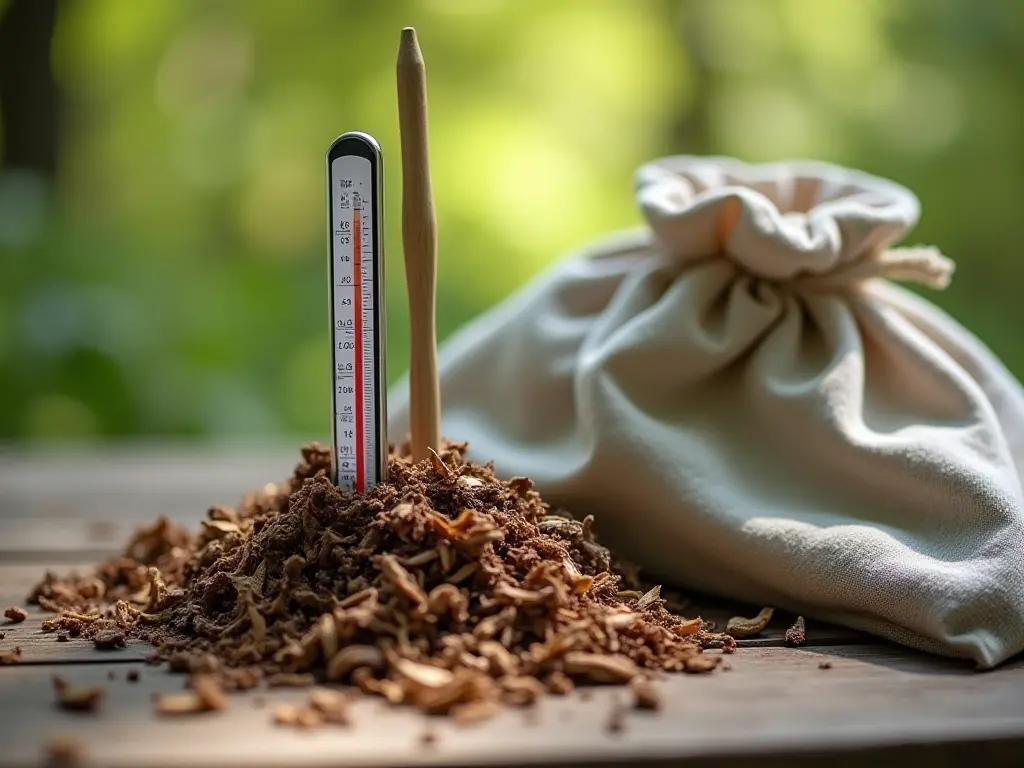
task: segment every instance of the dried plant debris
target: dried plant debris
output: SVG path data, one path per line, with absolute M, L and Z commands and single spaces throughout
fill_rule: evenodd
M 126 646 L 126 638 L 124 632 L 118 629 L 110 628 L 101 630 L 92 637 L 95 648 L 102 650 L 110 650 Z
M 350 724 L 348 697 L 340 691 L 328 688 L 318 687 L 310 691 L 308 706 L 297 706 L 285 704 L 277 706 L 273 714 L 273 723 L 280 725 L 293 726 L 303 729 L 312 729 L 327 725 L 346 726 Z
M 732 636 L 712 633 L 699 618 L 684 619 L 670 612 L 659 587 L 642 586 L 634 568 L 615 559 L 595 538 L 593 517 L 578 520 L 545 504 L 527 479 L 497 480 L 490 466 L 464 461 L 465 445 L 447 444 L 427 461 L 413 465 L 404 446 L 389 461 L 389 480 L 364 494 L 342 491 L 329 481 L 330 451 L 314 444 L 306 447 L 291 479 L 247 495 L 238 507 L 212 507 L 195 535 L 163 519 L 133 535 L 124 552 L 84 576 L 47 574 L 29 599 L 56 614 L 42 626 L 111 647 L 135 637 L 158 646 L 152 661 L 168 661 L 173 670 L 210 677 L 224 692 L 252 687 L 264 679 L 273 684 L 349 683 L 364 693 L 470 722 L 491 715 L 498 704 L 529 706 L 545 693 L 565 694 L 581 683 L 628 684 L 657 671 L 704 673 L 718 666 L 721 654 L 704 654 L 704 648 L 735 649 Z M 324 693 L 307 707 L 277 707 L 275 722 L 312 728 L 330 720 Z M 156 710 L 167 715 L 218 709 L 193 686 L 188 692 L 160 697 Z
M 633 700 L 634 708 L 644 710 L 660 710 L 663 705 L 662 698 L 654 684 L 649 680 L 642 679 L 633 682 L 631 686 L 634 698 Z
M 70 768 L 83 764 L 86 756 L 85 747 L 79 736 L 71 734 L 53 734 L 44 742 L 43 751 L 45 759 L 44 765 L 53 768 Z
M 0 651 L 0 666 L 18 664 L 21 660 L 22 654 L 22 650 L 20 646 L 15 646 L 14 648 L 8 651 Z
M 620 733 L 625 730 L 628 712 L 624 704 L 618 698 L 614 698 L 612 703 L 606 723 L 606 730 L 613 735 Z
M 104 689 L 99 686 L 76 685 L 59 676 L 53 676 L 52 681 L 58 705 L 61 709 L 74 711 L 95 712 L 99 707 L 104 695 Z
M 20 623 L 24 621 L 28 618 L 28 613 L 24 608 L 17 606 L 12 606 L 5 609 L 4 616 L 11 623 Z
M 155 710 L 158 715 L 186 715 L 217 711 L 226 709 L 228 705 L 227 698 L 218 679 L 214 675 L 200 674 L 192 677 L 189 682 L 191 689 L 181 693 L 163 694 L 157 695 L 155 699 Z
M 724 633 L 738 639 L 742 639 L 756 636 L 762 632 L 771 620 L 774 612 L 773 607 L 765 607 L 754 617 L 750 619 L 738 616 L 730 618 Z
M 794 623 L 790 628 L 786 630 L 784 638 L 787 645 L 792 646 L 801 646 L 805 644 L 806 640 L 806 628 L 803 616 L 798 616 Z

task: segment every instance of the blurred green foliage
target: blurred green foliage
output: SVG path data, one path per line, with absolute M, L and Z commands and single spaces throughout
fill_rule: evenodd
M 407 317 L 400 242 L 400 194 L 394 60 L 400 27 L 416 25 L 428 66 L 433 181 L 440 227 L 439 330 L 442 336 L 498 300 L 577 243 L 640 220 L 632 200 L 632 171 L 646 159 L 677 152 L 727 154 L 753 161 L 815 156 L 894 178 L 918 192 L 925 213 L 911 241 L 937 244 L 961 267 L 950 290 L 934 298 L 992 346 L 1018 375 L 1024 372 L 1024 349 L 1014 342 L 1024 320 L 1020 299 L 1024 146 L 1024 4 L 1016 0 L 456 0 L 140 2 L 82 0 L 61 5 L 51 62 L 64 107 L 57 184 L 8 169 L 0 182 L 0 438 L 34 439 L 161 434 L 225 436 L 326 435 L 329 425 L 324 150 L 336 135 L 355 128 L 371 132 L 385 147 L 388 234 L 389 370 L 392 381 L 406 367 Z

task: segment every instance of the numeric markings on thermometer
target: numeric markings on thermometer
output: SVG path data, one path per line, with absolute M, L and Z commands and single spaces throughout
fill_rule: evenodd
M 335 444 L 336 480 L 339 486 L 365 491 L 382 473 L 379 460 L 377 368 L 383 362 L 378 360 L 375 258 L 379 258 L 380 249 L 374 247 L 375 220 L 373 178 L 371 160 L 361 156 L 347 155 L 332 160 L 330 171 L 332 220 L 332 295 L 334 326 L 333 331 Z

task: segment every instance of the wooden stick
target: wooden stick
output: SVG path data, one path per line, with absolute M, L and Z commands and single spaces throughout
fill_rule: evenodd
M 411 325 L 410 352 L 410 411 L 412 456 L 415 462 L 429 459 L 429 449 L 440 449 L 440 399 L 437 364 L 435 312 L 437 251 L 436 223 L 430 181 L 428 154 L 426 71 L 414 28 L 406 28 L 402 30 L 397 63 L 397 89 L 402 161 L 403 194 L 402 201 L 402 232 Z

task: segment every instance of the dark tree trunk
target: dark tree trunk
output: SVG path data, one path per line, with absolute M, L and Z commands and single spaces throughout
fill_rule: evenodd
M 0 126 L 3 145 L 3 168 L 32 170 L 52 179 L 56 176 L 58 157 L 58 91 L 51 67 L 51 46 L 56 17 L 58 0 L 11 0 L 0 19 Z

